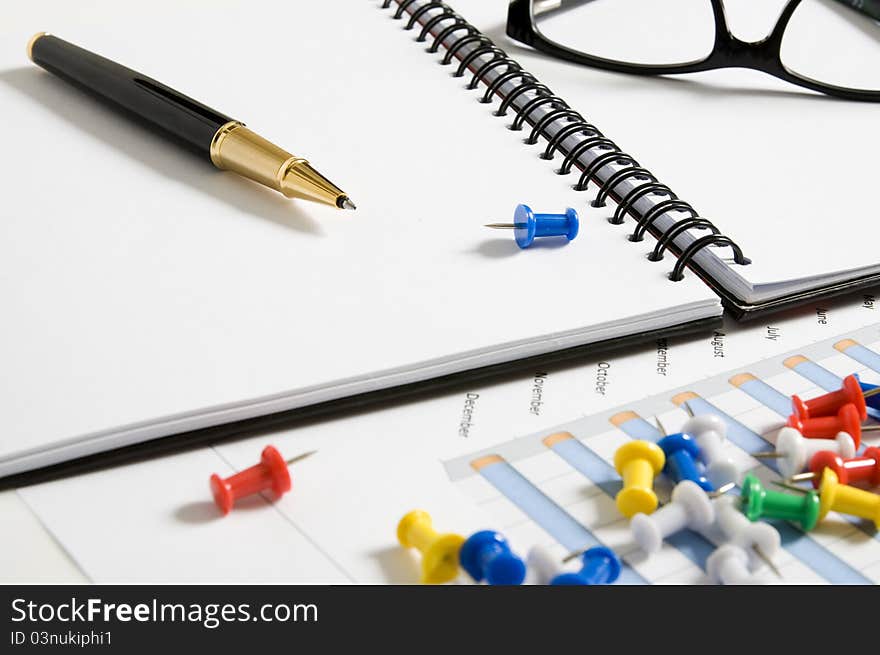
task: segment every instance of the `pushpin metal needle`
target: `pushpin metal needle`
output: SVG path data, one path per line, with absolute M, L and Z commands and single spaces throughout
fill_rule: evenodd
M 787 454 L 782 452 L 772 451 L 774 452 L 769 451 L 765 452 L 752 453 L 752 457 L 759 459 L 770 459 L 783 458 L 787 456 Z
M 772 481 L 772 485 L 773 484 L 779 487 L 799 493 L 803 494 L 807 494 L 809 490 L 799 487 L 782 482 L 778 481 Z
M 778 578 L 783 579 L 781 572 L 775 564 L 760 548 L 760 547 L 753 543 L 752 548 L 758 556 L 773 572 Z
M 666 430 L 662 423 L 657 415 L 655 415 L 654 418 L 655 421 L 658 429 L 661 433 L 664 436 L 669 434 Z
M 711 498 L 715 498 L 719 497 L 723 495 L 728 491 L 732 489 L 736 486 L 734 482 L 730 482 L 707 494 Z
M 869 398 L 874 396 L 880 394 L 880 387 L 875 388 L 868 391 L 863 392 L 863 397 L 865 398 Z
M 572 552 L 567 555 L 562 559 L 562 563 L 567 563 L 582 556 L 588 549 L 585 549 Z
M 485 227 L 496 229 L 515 229 L 519 227 L 525 227 L 525 224 L 507 223 L 491 223 L 489 224 L 485 224 Z
M 717 489 L 713 491 L 706 492 L 706 495 L 711 499 L 719 498 L 735 487 L 735 483 L 730 482 Z M 659 504 L 660 507 L 664 506 L 670 503 L 664 502 Z
M 309 451 L 294 457 L 285 461 L 288 466 L 294 463 L 305 459 L 318 452 L 314 449 L 313 451 Z
M 810 481 L 818 477 L 818 474 L 814 472 L 806 472 L 793 475 L 785 481 L 789 483 Z
M 692 409 L 689 404 L 689 401 L 685 401 L 682 405 L 682 407 L 692 419 L 695 415 Z

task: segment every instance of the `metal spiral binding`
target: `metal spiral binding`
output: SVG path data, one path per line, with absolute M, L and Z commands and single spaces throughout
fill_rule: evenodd
M 537 97 L 529 101 L 521 108 L 517 111 L 510 129 L 514 131 L 520 131 L 527 118 L 536 108 L 545 104 L 549 104 L 555 109 L 568 109 L 567 103 L 550 92 L 548 94 Z
M 467 23 L 462 18 L 462 20 L 446 27 L 438 33 L 431 45 L 426 51 L 432 54 L 437 52 L 440 44 L 446 37 L 455 32 L 462 29 L 466 30 L 470 34 L 474 34 L 479 33 L 477 29 Z
M 615 172 L 600 186 L 598 193 L 592 204 L 595 208 L 604 206 L 609 194 L 622 182 L 628 179 L 633 179 L 637 181 L 658 182 L 652 173 L 645 168 L 637 166 L 631 166 Z
M 527 92 L 532 91 L 537 95 L 536 99 L 546 96 L 550 96 L 553 94 L 547 86 L 539 83 L 525 83 L 517 86 L 516 90 L 510 93 L 502 102 L 494 115 L 499 116 L 506 116 L 507 109 L 511 106 L 514 100 L 520 95 Z
M 490 103 L 495 93 L 507 82 L 520 77 L 523 82 L 530 82 L 535 83 L 538 81 L 530 73 L 520 70 L 499 75 L 488 87 L 480 102 L 486 104 Z
M 664 184 L 656 182 L 649 182 L 630 191 L 621 201 L 616 209 L 613 217 L 608 220 L 613 224 L 623 224 L 626 215 L 633 213 L 635 203 L 646 195 L 667 195 L 674 200 L 679 198 L 669 187 Z
M 559 119 L 569 119 L 573 120 L 584 121 L 584 119 L 580 113 L 567 107 L 564 103 L 561 108 L 552 110 L 536 122 L 529 136 L 524 142 L 529 145 L 535 145 L 538 141 L 538 136 L 543 134 L 545 128 Z M 516 130 L 517 120 L 521 126 L 528 115 L 524 112 L 514 120 L 513 126 Z M 559 105 L 560 101 L 556 96 L 552 96 L 554 103 Z M 533 111 L 537 105 L 529 107 L 529 112 Z
M 408 31 L 413 29 L 419 18 L 430 10 L 435 8 L 448 9 L 448 6 L 441 2 L 435 0 L 421 7 L 411 14 L 409 21 L 404 29 Z
M 595 148 L 602 150 L 612 150 L 621 152 L 614 142 L 603 136 L 596 136 L 584 140 L 572 149 L 564 159 L 562 165 L 557 173 L 561 175 L 568 174 L 574 162 L 586 151 Z
M 728 246 L 733 250 L 735 263 L 742 265 L 750 264 L 751 260 L 745 257 L 740 247 L 731 239 L 725 235 L 717 234 L 713 234 L 697 239 L 685 248 L 678 258 L 672 272 L 668 276 L 670 280 L 677 282 L 683 279 L 683 269 L 694 256 L 703 248 L 711 245 Z
M 477 68 L 470 82 L 466 88 L 470 90 L 476 89 L 484 74 L 493 69 L 498 67 L 505 66 L 509 67 L 507 72 L 518 71 L 522 70 L 520 64 L 514 62 L 508 57 L 502 55 L 493 59 Z
M 665 251 L 676 249 L 675 239 L 689 230 L 710 230 L 711 234 L 697 238 L 681 251 L 668 277 L 675 282 L 683 279 L 683 270 L 704 247 L 731 247 L 735 264 L 744 265 L 751 263 L 734 241 L 721 233 L 711 221 L 699 216 L 698 212 L 612 141 L 546 86 L 540 83 L 487 37 L 457 14 L 448 4 L 439 0 L 432 0 L 411 12 L 404 30 L 413 30 L 433 9 L 441 12 L 424 22 L 416 41 L 425 43 L 434 28 L 448 21 L 452 21 L 437 33 L 426 52 L 435 53 L 449 36 L 460 31 L 465 32 L 448 45 L 440 64 L 449 65 L 461 49 L 469 45 L 475 46 L 461 59 L 453 77 L 462 77 L 482 57 L 490 56 L 473 69 L 473 76 L 465 88 L 473 90 L 482 82 L 488 87 L 479 101 L 488 105 L 506 83 L 520 79 L 502 101 L 494 116 L 505 116 L 518 97 L 531 92 L 534 96 L 517 109 L 510 130 L 521 131 L 538 107 L 546 107 L 550 110 L 533 123 L 533 128 L 524 142 L 533 146 L 541 136 L 548 140 L 546 149 L 539 156 L 546 160 L 552 160 L 564 141 L 576 134 L 584 138 L 571 148 L 556 173 L 563 175 L 568 174 L 584 153 L 590 150 L 601 151 L 584 167 L 578 181 L 573 187 L 576 191 L 586 191 L 592 181 L 599 184 L 596 196 L 590 204 L 602 208 L 610 197 L 618 202 L 615 211 L 608 221 L 613 224 L 623 224 L 628 215 L 637 222 L 629 241 L 641 242 L 648 231 L 657 236 L 656 246 L 647 257 L 649 261 L 662 261 Z M 659 234 L 654 224 L 660 217 L 672 213 L 687 213 L 687 217 L 676 221 Z M 667 197 L 655 204 L 642 215 L 635 208 L 639 201 L 649 195 Z M 417 0 L 399 0 L 393 18 L 399 21 Z M 615 189 L 626 180 L 641 182 L 622 196 Z M 505 69 L 490 83 L 486 83 L 486 74 L 497 69 Z M 609 166 L 615 166 L 603 183 L 599 181 L 599 175 Z M 385 9 L 391 8 L 392 0 L 384 0 L 381 6 Z M 552 136 L 547 132 L 551 126 L 559 127 Z
M 628 165 L 639 166 L 638 162 L 630 156 L 614 148 L 611 152 L 606 153 L 597 157 L 584 169 L 580 178 L 574 189 L 578 191 L 584 191 L 588 189 L 589 182 L 594 179 L 601 168 L 608 164 L 614 163 L 621 166 Z
M 397 10 L 393 17 L 396 21 L 402 18 L 403 14 L 408 7 L 417 0 L 403 0 L 399 5 Z
M 648 256 L 649 261 L 659 261 L 663 259 L 663 254 L 667 247 L 677 235 L 689 229 L 708 229 L 712 230 L 713 234 L 719 234 L 718 228 L 708 220 L 695 215 L 691 217 L 677 222 L 658 239 L 655 248 Z
M 428 35 L 433 28 L 444 21 L 451 19 L 455 20 L 457 24 L 464 24 L 466 21 L 447 6 L 446 6 L 443 13 L 429 19 L 424 25 L 419 35 L 416 39 L 417 42 L 421 43 L 426 41 Z
M 548 144 L 545 150 L 540 156 L 543 160 L 553 160 L 555 151 L 566 138 L 574 134 L 581 133 L 586 136 L 603 136 L 601 132 L 593 125 L 584 121 L 578 121 L 577 120 L 568 124 L 557 132 L 552 138 L 548 140 Z
M 500 58 L 506 57 L 505 53 L 501 49 L 491 44 L 491 46 L 481 46 L 476 48 L 467 55 L 463 57 L 459 66 L 453 76 L 458 78 L 463 77 L 465 72 L 473 61 L 479 57 L 490 53 L 494 56 L 490 61 L 490 63 Z
M 471 43 L 478 43 L 484 45 L 494 45 L 491 40 L 475 30 L 474 34 L 469 34 L 459 39 L 450 45 L 444 57 L 440 63 L 445 66 L 450 64 L 455 55 L 462 47 Z
M 690 218 L 698 218 L 697 213 L 689 203 L 676 199 L 668 199 L 659 203 L 653 207 L 643 216 L 638 219 L 636 227 L 628 240 L 635 242 L 639 242 L 643 240 L 645 232 L 648 230 L 656 219 L 663 214 L 671 211 L 688 212 Z M 684 223 L 686 221 L 680 221 L 676 224 Z

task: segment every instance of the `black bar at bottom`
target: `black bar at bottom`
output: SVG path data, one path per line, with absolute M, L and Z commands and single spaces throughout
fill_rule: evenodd
M 633 653 L 676 652 L 769 652 L 773 636 L 783 640 L 784 651 L 797 651 L 797 637 L 809 638 L 813 653 L 824 635 L 839 637 L 844 629 L 850 649 L 860 651 L 856 642 L 860 634 L 873 648 L 872 627 L 852 624 L 853 612 L 862 607 L 869 612 L 876 594 L 870 588 L 796 587 L 518 587 L 454 586 L 439 587 L 217 586 L 0 586 L 0 598 L 5 629 L 0 635 L 0 652 L 30 652 L 41 646 L 54 652 L 88 651 L 132 653 L 237 653 L 241 654 L 406 652 L 410 655 L 444 652 L 470 654 L 479 646 L 494 654 L 585 652 Z

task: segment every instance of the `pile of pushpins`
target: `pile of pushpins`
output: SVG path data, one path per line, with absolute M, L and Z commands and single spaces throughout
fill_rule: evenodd
M 717 547 L 706 560 L 706 576 L 712 584 L 765 584 L 771 580 L 765 573 L 769 568 L 784 582 L 774 561 L 782 545 L 778 530 L 762 519 L 790 521 L 805 532 L 814 529 L 831 511 L 870 520 L 880 529 L 880 447 L 861 447 L 862 432 L 880 429 L 880 425 L 864 426 L 869 408 L 880 409 L 880 387 L 860 382 L 854 374 L 844 379 L 840 389 L 806 401 L 792 396 L 792 415 L 778 433 L 773 452 L 752 453 L 758 459 L 775 459 L 781 479 L 773 482 L 780 490 L 767 488 L 752 472 L 740 479 L 738 468 L 725 453 L 726 422 L 714 414 L 691 415 L 679 433 L 665 435 L 656 442 L 635 439 L 616 450 L 613 464 L 623 483 L 615 499 L 617 509 L 629 520 L 631 539 L 648 558 L 659 551 L 668 538 L 684 530 L 696 531 Z M 415 510 L 405 515 L 396 527 L 399 545 L 419 551 L 421 558 L 421 583 L 434 584 L 463 580 L 462 571 L 475 583 L 502 585 L 538 584 L 543 585 L 595 585 L 615 583 L 621 571 L 621 559 L 610 549 L 600 546 L 560 559 L 541 546 L 532 547 L 524 558 L 515 553 L 507 539 L 497 531 L 483 530 L 468 537 L 436 531 L 427 512 Z M 669 502 L 661 505 L 654 489 L 655 477 L 663 475 L 673 486 Z

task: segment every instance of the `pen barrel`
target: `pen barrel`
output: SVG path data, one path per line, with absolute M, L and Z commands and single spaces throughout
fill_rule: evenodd
M 155 80 L 52 35 L 42 34 L 34 37 L 29 44 L 28 53 L 33 62 L 46 70 L 86 91 L 109 104 L 127 111 L 153 130 L 164 134 L 210 159 L 212 140 L 220 128 L 232 119 Z

